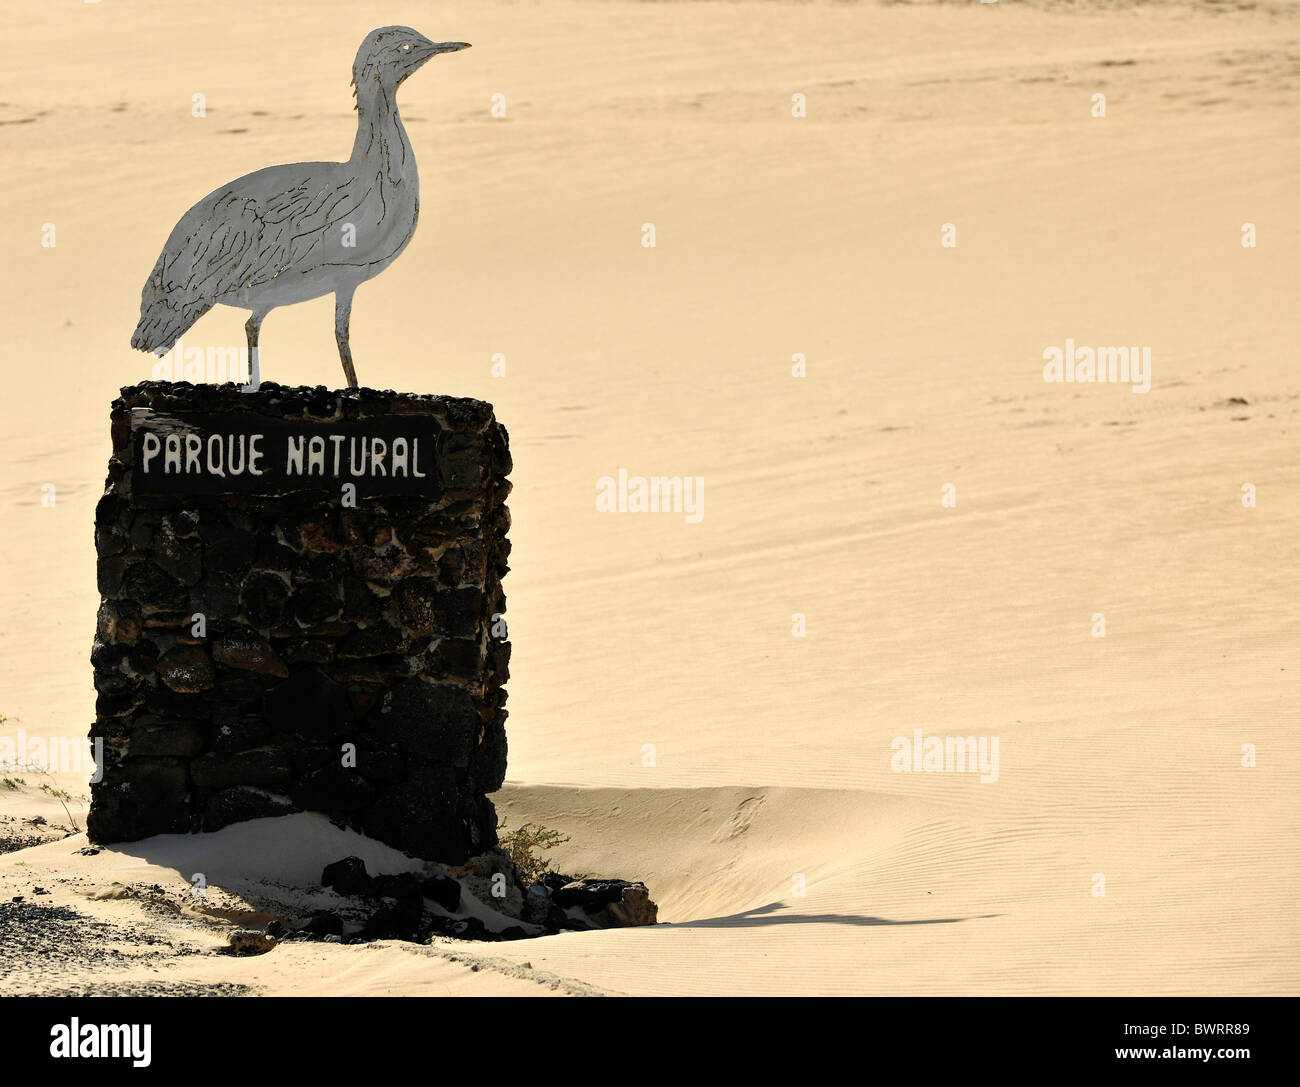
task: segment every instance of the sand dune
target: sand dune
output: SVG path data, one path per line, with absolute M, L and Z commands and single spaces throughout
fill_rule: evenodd
M 193 8 L 124 1 L 14 12 L 0 85 L 0 193 L 15 234 L 0 272 L 9 389 L 0 404 L 0 712 L 33 735 L 84 735 L 94 712 L 88 652 L 97 602 L 91 521 L 108 454 L 107 406 L 118 387 L 149 377 L 150 360 L 127 347 L 144 279 L 174 219 L 219 181 L 274 162 L 346 156 L 354 132 L 347 69 L 357 42 L 376 22 L 404 22 L 475 49 L 421 71 L 399 94 L 423 174 L 421 225 L 407 254 L 355 299 L 351 342 L 363 383 L 486 398 L 510 430 L 514 453 L 509 782 L 497 801 L 510 822 L 538 821 L 571 835 L 558 866 L 647 880 L 664 925 L 479 947 L 284 947 L 254 960 L 217 956 L 221 925 L 89 895 L 115 882 L 181 893 L 195 863 L 224 869 L 214 887 L 243 903 L 268 858 L 299 879 L 344 841 L 292 824 L 261 857 L 238 832 L 78 856 L 79 837 L 0 856 L 0 903 L 41 884 L 50 902 L 175 945 L 137 962 L 11 959 L 0 992 L 170 980 L 275 993 L 1298 993 L 1295 917 L 1297 596 L 1297 173 L 1300 40 L 1295 4 L 957 4 L 610 3 L 386 5 L 382 14 L 339 3 Z M 338 381 L 328 300 L 274 312 L 263 328 L 263 378 L 296 384 Z M 595 481 L 618 471 L 703 477 L 704 518 L 597 514 Z M 1042 350 L 1065 342 L 1151 346 L 1152 386 L 1045 384 Z M 924 734 L 999 738 L 999 778 L 891 771 L 893 740 Z M 0 793 L 0 816 L 64 818 L 35 779 Z M 243 313 L 217 309 L 192 330 L 195 344 L 240 345 Z M 244 43 L 274 33 L 284 52 L 273 67 Z

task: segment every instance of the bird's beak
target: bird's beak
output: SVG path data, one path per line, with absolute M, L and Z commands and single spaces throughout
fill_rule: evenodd
M 468 43 L 454 42 L 437 43 L 426 40 L 418 44 L 406 60 L 401 80 L 405 78 L 439 53 L 457 51 L 471 47 Z
M 469 49 L 469 42 L 430 42 L 426 40 L 417 44 L 408 55 L 402 69 L 402 80 L 440 53 L 454 53 L 458 49 Z

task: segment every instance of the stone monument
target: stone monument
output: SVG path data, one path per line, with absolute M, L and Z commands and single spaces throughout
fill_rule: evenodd
M 501 581 L 508 568 L 509 438 L 488 404 L 468 399 L 352 389 L 216 386 L 152 381 L 123 389 L 111 409 L 112 458 L 95 521 L 100 607 L 92 657 L 97 698 L 92 736 L 104 738 L 103 777 L 94 784 L 87 831 L 94 842 L 135 840 L 156 834 L 212 831 L 238 821 L 311 810 L 419 857 L 455 865 L 496 845 L 496 815 L 488 796 L 502 785 L 506 764 L 505 707 L 509 654 Z

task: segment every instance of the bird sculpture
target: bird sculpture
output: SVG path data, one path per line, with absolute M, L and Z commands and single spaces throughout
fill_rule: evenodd
M 271 309 L 331 294 L 335 296 L 335 338 L 349 389 L 358 385 L 349 343 L 349 320 L 354 291 L 361 283 L 378 275 L 404 251 L 414 232 L 419 212 L 417 163 L 395 101 L 396 90 L 407 77 L 435 55 L 469 48 L 465 42 L 432 42 L 408 27 L 390 26 L 371 31 L 361 45 L 352 68 L 359 128 L 351 155 L 346 162 L 312 162 L 273 166 L 245 175 L 213 191 L 184 214 L 171 233 L 143 289 L 140 320 L 131 340 L 132 347 L 161 356 L 213 305 L 222 304 L 252 311 L 246 325 L 250 371 L 249 392 L 260 385 L 258 342 L 262 322 Z

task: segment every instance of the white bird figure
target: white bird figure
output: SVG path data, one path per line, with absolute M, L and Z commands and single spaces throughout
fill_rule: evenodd
M 141 316 L 131 342 L 136 349 L 164 355 L 201 316 L 218 303 L 252 311 L 246 326 L 250 363 L 249 392 L 259 387 L 258 341 L 261 324 L 270 309 L 335 294 L 335 336 L 348 387 L 358 387 L 349 344 L 349 321 L 353 295 L 359 284 L 379 274 L 405 249 L 415 230 L 419 209 L 417 164 L 394 98 L 397 88 L 413 72 L 436 54 L 469 48 L 462 42 L 434 43 L 408 27 L 392 26 L 372 30 L 360 47 L 352 70 L 359 130 L 348 161 L 273 165 L 221 186 L 191 208 L 174 227 L 142 291 Z

